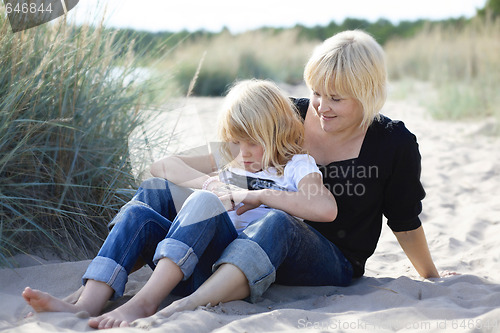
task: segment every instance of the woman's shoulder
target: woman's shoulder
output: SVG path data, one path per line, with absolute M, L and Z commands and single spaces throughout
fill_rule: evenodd
M 379 118 L 374 120 L 370 127 L 370 131 L 376 136 L 383 140 L 387 140 L 394 143 L 394 144 L 408 142 L 416 142 L 416 137 L 406 126 L 403 121 L 399 120 L 393 120 L 386 116 L 380 114 Z
M 304 120 L 308 109 L 309 103 L 309 98 L 298 98 L 290 97 L 290 98 L 297 109 L 297 110 L 302 118 Z

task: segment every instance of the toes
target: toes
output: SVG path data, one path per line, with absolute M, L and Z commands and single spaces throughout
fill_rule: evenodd
M 108 329 L 122 327 L 129 327 L 129 324 L 125 321 L 108 317 L 101 317 L 103 316 L 91 319 L 90 319 L 88 323 L 90 327 L 98 329 Z
M 99 325 L 99 329 L 108 329 L 113 328 L 113 324 L 115 320 L 111 318 L 105 318 Z
M 88 321 L 88 325 L 93 328 L 98 330 L 100 322 L 103 320 L 102 316 L 101 316 L 99 317 L 90 318 Z
M 34 289 L 29 288 L 31 287 L 26 287 L 22 293 L 23 298 L 29 303 L 34 300 L 36 301 L 38 300 L 42 300 L 46 298 L 48 294 L 45 293 L 41 291 Z
M 112 328 L 112 324 L 113 320 L 112 318 L 103 318 L 99 323 L 97 328 L 100 329 L 105 329 Z
M 110 318 L 103 326 L 104 329 L 116 328 L 123 327 L 127 327 L 128 325 L 129 324 L 125 321 L 124 321 L 117 319 Z M 101 325 L 98 327 L 101 328 Z
M 30 287 L 26 287 L 22 293 L 22 297 L 26 300 L 25 301 L 29 303 L 30 300 L 32 296 L 33 292 L 33 291 Z

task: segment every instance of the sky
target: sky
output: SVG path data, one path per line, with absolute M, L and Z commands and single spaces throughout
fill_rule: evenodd
M 233 34 L 262 27 L 291 27 L 298 23 L 306 26 L 325 25 L 333 21 L 340 24 L 346 17 L 364 19 L 373 22 L 383 17 L 396 24 L 403 20 L 455 18 L 462 16 L 471 17 L 476 14 L 476 9 L 484 7 L 487 0 L 343 0 L 225 0 L 80 0 L 77 6 L 70 13 L 70 17 L 78 23 L 91 22 L 102 15 L 105 3 L 107 8 L 104 17 L 105 26 L 123 28 L 133 28 L 138 30 L 175 32 L 185 29 L 189 31 L 204 30 L 218 32 L 226 26 Z

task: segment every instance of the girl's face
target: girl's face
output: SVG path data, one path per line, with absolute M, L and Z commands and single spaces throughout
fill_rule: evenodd
M 262 170 L 262 164 L 264 152 L 263 146 L 253 141 L 247 140 L 234 140 L 229 143 L 232 155 L 236 156 L 235 159 L 237 163 L 247 171 L 255 173 Z
M 361 103 L 352 97 L 347 97 L 339 96 L 335 94 L 329 95 L 322 91 L 312 91 L 311 98 L 311 102 L 317 116 L 318 116 L 321 127 L 326 133 L 339 133 L 348 130 L 356 130 L 360 125 L 363 119 L 363 109 Z

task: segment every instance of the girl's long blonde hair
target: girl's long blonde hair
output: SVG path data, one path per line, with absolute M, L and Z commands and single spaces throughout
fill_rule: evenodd
M 304 135 L 304 129 L 302 121 L 290 99 L 281 92 L 277 85 L 269 81 L 252 79 L 239 82 L 232 87 L 226 97 L 223 109 L 218 122 L 218 137 L 226 144 L 222 144 L 222 153 L 230 165 L 234 159 L 227 144 L 234 140 L 247 140 L 260 144 L 264 149 L 262 165 L 263 170 L 273 166 L 277 170 L 277 175 L 282 175 L 286 164 L 294 155 L 305 152 L 302 147 Z

